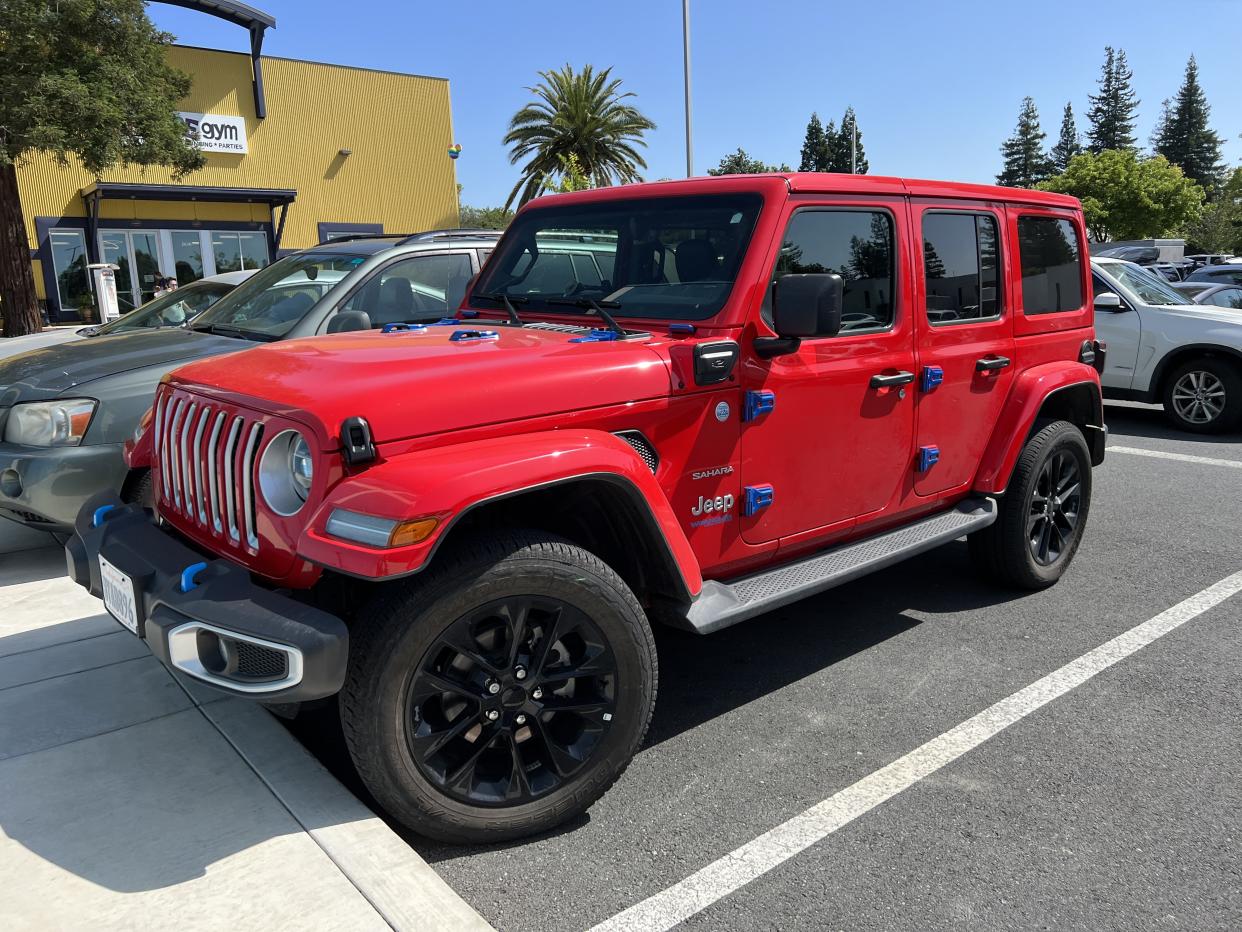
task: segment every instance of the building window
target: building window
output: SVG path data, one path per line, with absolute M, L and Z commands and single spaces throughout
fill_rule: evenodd
M 1079 309 L 1083 304 L 1083 297 L 1081 253 L 1075 228 L 1069 220 L 1043 216 L 1020 216 L 1017 221 L 1019 238 L 1024 314 L 1031 315 Z
M 172 231 L 170 235 L 171 251 L 174 269 L 173 274 L 179 286 L 204 278 L 202 236 L 199 231 Z
M 85 234 L 79 230 L 51 230 L 48 235 L 53 267 L 53 277 L 56 284 L 58 305 L 63 311 L 93 306 L 94 302 L 87 266 L 88 261 Z
M 261 268 L 269 263 L 267 240 L 265 233 L 247 233 L 213 232 L 211 237 L 216 269 L 216 274 Z

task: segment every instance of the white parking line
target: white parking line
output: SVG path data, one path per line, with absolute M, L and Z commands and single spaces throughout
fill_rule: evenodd
M 661 932 L 674 926 L 759 877 L 978 746 L 1045 705 L 1156 640 L 1242 591 L 1242 572 L 1237 572 L 1070 662 L 895 761 L 715 861 L 685 879 L 593 927 L 592 932 Z
M 1135 455 L 1208 465 L 1222 466 L 1242 469 L 1242 461 L 1231 460 L 1169 452 L 1122 446 L 1107 446 L 1107 453 L 1118 453 Z

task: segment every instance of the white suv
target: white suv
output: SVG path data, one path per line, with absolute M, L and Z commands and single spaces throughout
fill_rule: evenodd
M 1222 433 L 1242 425 L 1242 311 L 1187 303 L 1187 297 L 1152 273 L 1131 262 L 1101 257 L 1092 259 L 1096 336 L 1107 345 L 1106 365 L 1102 377 L 1105 397 L 1163 404 L 1168 417 L 1181 429 L 1202 433 Z

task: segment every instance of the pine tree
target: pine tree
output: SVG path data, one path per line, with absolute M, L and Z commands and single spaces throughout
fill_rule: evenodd
M 867 174 L 869 167 L 862 141 L 862 133 L 856 129 L 856 116 L 853 107 L 848 106 L 843 116 L 840 130 L 836 136 L 832 159 L 833 168 L 830 170 L 844 173 Z M 856 138 L 856 149 L 851 150 Z
M 1003 143 L 1001 151 L 1004 158 L 1004 168 L 997 178 L 997 183 L 1004 186 L 1032 188 L 1053 174 L 1053 162 L 1043 148 L 1043 142 L 1046 137 L 1040 126 L 1038 111 L 1032 98 L 1028 96 L 1023 101 L 1014 135 Z
M 1105 150 L 1136 150 L 1136 140 L 1134 132 L 1139 101 L 1132 88 L 1133 73 L 1128 66 L 1125 52 L 1108 46 L 1105 50 L 1106 56 L 1099 81 L 1100 93 L 1089 97 L 1091 104 L 1087 115 L 1091 125 L 1089 132 L 1089 150 L 1096 154 Z
M 1066 102 L 1058 140 L 1050 153 L 1054 171 L 1059 174 L 1064 172 L 1073 158 L 1083 150 L 1077 130 L 1071 103 Z
M 1221 162 L 1221 137 L 1208 126 L 1210 108 L 1198 79 L 1197 62 L 1192 54 L 1187 64 L 1184 78 L 1171 111 L 1166 107 L 1157 138 L 1153 138 L 1153 147 L 1171 163 L 1181 167 L 1184 174 L 1206 189 L 1212 189 L 1219 181 L 1224 168 Z
M 807 127 L 803 146 L 801 152 L 801 160 L 798 171 L 827 171 L 825 164 L 826 142 L 826 135 L 817 113 L 813 112 Z
M 1166 97 L 1161 104 L 1161 114 L 1149 138 L 1149 144 L 1154 153 L 1163 154 L 1170 145 L 1173 116 L 1171 101 Z
M 822 145 L 819 151 L 819 170 L 826 172 L 838 172 L 843 170 L 835 164 L 835 155 L 839 142 L 839 134 L 834 120 L 829 120 L 824 129 L 824 137 Z

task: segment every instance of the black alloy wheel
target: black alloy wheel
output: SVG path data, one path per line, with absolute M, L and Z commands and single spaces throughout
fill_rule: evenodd
M 410 752 L 423 774 L 446 794 L 470 805 L 512 805 L 528 802 L 555 790 L 582 770 L 611 727 L 616 705 L 616 663 L 607 640 L 581 609 L 555 598 L 515 595 L 490 602 L 464 615 L 443 631 L 412 675 L 407 692 L 406 735 Z
M 1032 556 L 1040 566 L 1051 566 L 1064 554 L 1077 529 L 1082 499 L 1081 475 L 1077 461 L 1071 453 L 1062 449 L 1046 459 L 1033 486 L 1030 505 L 1028 511 L 1027 534 Z

